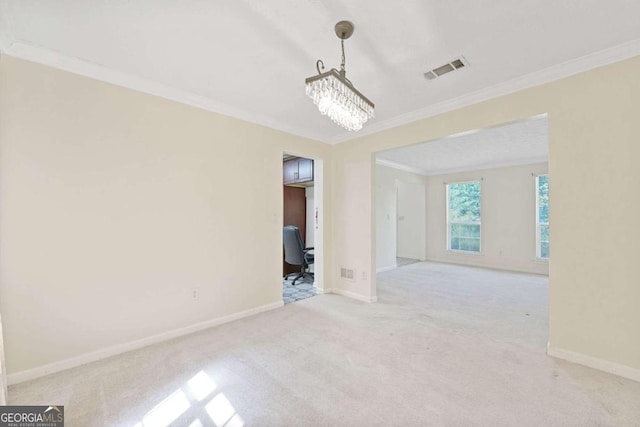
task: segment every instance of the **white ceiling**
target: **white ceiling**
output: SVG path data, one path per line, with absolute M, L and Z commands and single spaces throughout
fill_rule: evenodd
M 0 0 L 0 51 L 171 99 L 327 142 L 338 142 L 588 69 L 640 54 L 640 0 L 540 0 L 524 2 L 509 0 L 407 0 L 400 2 L 361 0 L 91 0 Z M 334 24 L 344 18 L 355 23 L 355 34 L 346 42 L 347 74 L 357 88 L 376 104 L 376 117 L 358 134 L 349 133 L 320 115 L 304 93 L 304 79 L 316 73 L 315 62 L 321 58 L 328 67 L 339 67 L 339 42 L 333 31 Z M 471 67 L 427 83 L 423 72 L 464 54 Z
M 454 135 L 437 140 L 383 152 L 377 154 L 377 163 L 427 175 L 435 175 L 466 171 L 544 162 L 548 160 L 548 121 L 545 114 L 530 119 L 501 126 Z

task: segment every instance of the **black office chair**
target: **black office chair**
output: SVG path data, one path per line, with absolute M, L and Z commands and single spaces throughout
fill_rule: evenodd
M 292 283 L 293 286 L 298 279 L 308 277 L 312 278 L 313 280 L 314 274 L 307 271 L 309 265 L 314 264 L 314 257 L 313 253 L 308 253 L 314 249 L 313 247 L 305 248 L 298 227 L 289 225 L 283 227 L 283 239 L 285 258 L 285 262 L 292 265 L 299 265 L 302 270 L 298 273 L 293 273 L 286 276 L 287 279 L 292 275 L 296 275 Z

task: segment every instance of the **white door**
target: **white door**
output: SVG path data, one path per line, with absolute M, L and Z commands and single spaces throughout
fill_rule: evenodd
M 403 258 L 409 258 L 422 260 L 426 259 L 426 192 L 425 185 L 421 183 L 410 183 L 404 182 L 397 180 L 397 256 Z
M 396 266 L 397 246 L 397 221 L 396 217 L 397 189 L 395 183 L 387 185 L 376 185 L 376 266 L 379 271 L 385 270 Z

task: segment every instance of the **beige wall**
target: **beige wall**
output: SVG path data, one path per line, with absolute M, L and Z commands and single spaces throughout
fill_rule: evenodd
M 432 176 L 427 178 L 427 259 L 431 261 L 445 262 L 542 274 L 548 274 L 548 262 L 536 258 L 536 203 L 535 176 L 547 173 L 547 163 Z M 481 226 L 481 253 L 471 254 L 447 250 L 446 206 L 446 184 L 466 181 L 482 181 Z
M 151 96 L 2 55 L 0 62 L 0 302 L 3 319 L 7 369 L 10 374 L 65 360 L 184 327 L 281 302 L 282 230 L 282 151 L 323 159 L 325 168 L 331 170 L 330 146 Z M 325 210 L 331 213 L 330 174 L 325 174 Z M 331 216 L 324 218 L 324 244 L 331 248 Z M 201 299 L 192 302 L 191 289 L 198 286 Z M 329 277 L 331 253 L 327 250 L 324 264 Z
M 552 258 L 550 266 L 550 346 L 569 354 L 582 355 L 592 361 L 599 360 L 640 373 L 640 342 L 638 336 L 640 293 L 637 266 L 640 255 L 640 228 L 632 226 L 640 215 L 640 200 L 637 196 L 640 180 L 638 136 L 640 132 L 640 56 L 629 60 L 474 105 L 337 145 L 333 148 L 334 168 L 334 260 L 362 271 L 375 272 L 375 221 L 373 205 L 373 155 L 378 151 L 432 140 L 464 131 L 498 125 L 548 112 L 549 126 L 550 211 Z M 336 268 L 334 286 L 342 291 L 369 297 L 375 294 L 375 278 L 373 274 L 353 282 L 341 279 Z
M 4 56 L 0 60 L 0 308 L 3 316 L 8 372 L 15 372 L 53 363 L 107 347 L 280 301 L 281 221 L 282 216 L 281 151 L 324 159 L 326 181 L 324 230 L 326 287 L 367 300 L 375 297 L 375 221 L 373 176 L 375 151 L 425 142 L 459 132 L 501 124 L 545 113 L 549 113 L 551 194 L 550 341 L 552 348 L 639 371 L 640 347 L 636 329 L 640 322 L 638 272 L 640 229 L 631 226 L 640 215 L 638 158 L 640 126 L 640 57 L 331 147 L 287 134 Z M 356 281 L 339 279 L 340 266 L 357 270 Z M 201 286 L 200 302 L 192 302 L 190 288 Z M 247 270 L 245 259 L 252 259 L 252 268 Z

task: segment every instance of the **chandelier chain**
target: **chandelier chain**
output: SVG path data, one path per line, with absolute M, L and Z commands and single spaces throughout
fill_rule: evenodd
M 341 57 L 341 71 L 342 75 L 344 75 L 346 74 L 345 65 L 345 56 L 344 43 L 344 39 L 341 39 L 342 56 Z

